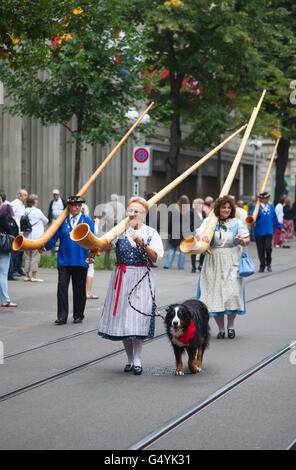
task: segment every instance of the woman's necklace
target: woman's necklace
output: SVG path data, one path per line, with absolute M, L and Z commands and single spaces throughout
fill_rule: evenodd
M 223 229 L 226 233 L 227 229 L 227 225 L 226 224 L 228 220 L 228 218 L 224 218 L 224 219 L 219 218 L 219 224 L 220 240 L 222 236 L 221 235 L 221 229 Z

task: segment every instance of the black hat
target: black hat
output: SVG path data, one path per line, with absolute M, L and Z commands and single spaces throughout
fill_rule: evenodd
M 264 193 L 260 193 L 258 197 L 260 198 L 258 199 L 270 198 L 270 193 L 266 192 L 262 192 Z
M 85 203 L 85 200 L 80 196 L 69 196 L 67 200 L 67 204 L 84 203 Z

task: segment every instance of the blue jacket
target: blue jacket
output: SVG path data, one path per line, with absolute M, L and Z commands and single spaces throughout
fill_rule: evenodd
M 70 234 L 73 228 L 71 225 L 69 214 L 59 229 L 55 234 L 49 241 L 45 246 L 46 250 L 52 249 L 55 245 L 58 239 L 60 240 L 60 245 L 58 253 L 58 266 L 79 266 L 87 268 L 90 266 L 84 262 L 87 257 L 88 250 L 83 248 L 75 242 L 70 239 Z M 82 223 L 86 223 L 89 225 L 92 232 L 95 233 L 94 223 L 91 219 L 82 213 L 79 219 L 78 224 Z
M 254 237 L 258 236 L 273 235 L 274 231 L 274 225 L 281 230 L 283 225 L 279 223 L 274 207 L 270 204 L 267 204 L 268 208 L 266 212 L 263 209 L 261 205 L 260 206 L 258 214 L 254 227 Z M 255 208 L 255 205 L 250 213 L 252 214 Z

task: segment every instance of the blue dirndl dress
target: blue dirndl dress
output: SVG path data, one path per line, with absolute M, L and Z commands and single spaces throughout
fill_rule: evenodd
M 144 277 L 148 270 L 147 263 L 147 259 L 139 246 L 133 247 L 126 236 L 118 239 L 116 245 L 116 257 L 117 261 L 116 266 L 112 274 L 102 314 L 99 325 L 98 335 L 104 338 L 112 340 L 141 339 L 150 338 L 154 338 L 155 322 L 155 305 L 153 301 L 151 291 L 154 297 L 155 290 L 154 285 L 154 277 L 151 271 Z M 148 246 L 151 240 L 147 239 Z M 132 292 L 128 301 L 129 294 L 132 290 Z M 139 283 L 137 287 L 132 289 Z

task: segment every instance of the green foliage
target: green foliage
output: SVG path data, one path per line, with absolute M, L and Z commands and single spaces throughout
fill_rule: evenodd
M 57 256 L 51 255 L 42 254 L 40 260 L 39 267 L 44 268 L 57 268 Z M 103 253 L 100 257 L 96 257 L 95 259 L 94 268 L 96 270 L 104 270 L 106 269 L 104 265 L 104 255 Z M 116 260 L 114 257 L 110 257 L 109 259 L 110 271 L 114 268 Z
M 141 20 L 147 27 L 149 54 L 146 59 L 148 72 L 145 78 L 147 84 L 151 89 L 150 95 L 156 102 L 159 107 L 159 117 L 165 125 L 179 116 L 183 123 L 191 123 L 192 131 L 186 138 L 182 145 L 196 145 L 200 148 L 207 147 L 218 140 L 226 130 L 240 124 L 241 116 L 233 116 L 232 110 L 236 108 L 238 94 L 248 94 L 257 88 L 256 75 L 260 58 L 252 43 L 251 30 L 253 26 L 251 12 L 244 7 L 241 11 L 237 11 L 235 2 L 231 0 L 214 2 L 189 0 L 185 1 L 155 1 L 137 0 L 137 14 L 141 16 Z M 257 18 L 255 9 L 252 17 Z M 260 1 L 250 3 L 260 5 Z M 164 112 L 161 116 L 162 107 Z
M 286 113 L 278 113 L 277 104 L 285 102 L 289 107 L 288 114 L 294 118 L 295 108 L 291 109 L 288 98 L 289 90 L 289 81 L 295 72 L 295 7 L 291 1 L 269 0 L 250 0 L 246 2 L 230 0 L 219 0 L 214 2 L 189 0 L 136 0 L 134 17 L 146 25 L 148 40 L 147 72 L 145 80 L 151 90 L 149 95 L 158 105 L 158 118 L 167 125 L 179 116 L 183 123 L 192 124 L 192 131 L 183 142 L 183 145 L 196 145 L 200 148 L 216 143 L 224 132 L 246 122 L 265 87 L 268 91 L 255 127 L 255 133 L 268 134 L 274 128 L 282 127 L 284 132 L 289 132 L 281 120 Z M 271 106 L 272 102 L 276 103 L 275 107 Z M 290 64 L 286 71 L 283 69 Z
M 29 27 L 28 34 L 16 25 L 19 42 L 14 45 L 14 54 L 10 54 L 1 62 L 0 79 L 4 82 L 6 92 L 12 99 L 12 104 L 5 109 L 12 114 L 31 116 L 40 119 L 44 125 L 63 123 L 72 133 L 73 139 L 80 142 L 105 144 L 119 135 L 119 129 L 126 124 L 125 114 L 129 106 L 141 98 L 141 90 L 135 81 L 139 68 L 139 62 L 136 58 L 141 54 L 142 45 L 138 39 L 139 35 L 121 14 L 123 7 L 129 8 L 130 0 L 106 0 L 101 2 L 93 1 L 79 1 L 79 9 L 76 2 L 40 2 L 46 4 L 41 13 L 41 19 L 45 17 L 45 27 L 36 33 Z M 68 124 L 74 115 L 77 119 L 77 127 L 71 128 Z M 56 30 L 51 27 L 55 16 Z M 28 2 L 36 13 L 34 2 Z M 12 27 L 8 20 L 6 28 Z
M 57 268 L 57 257 L 53 255 L 50 255 L 42 254 L 40 258 L 39 267 L 44 268 Z

